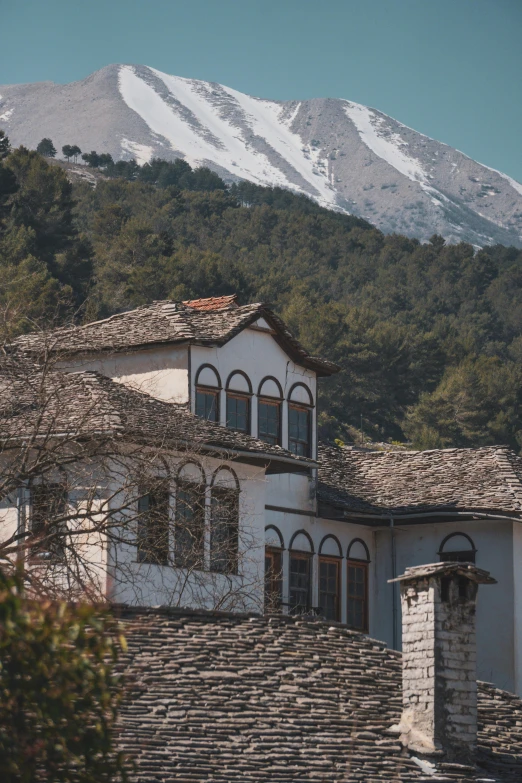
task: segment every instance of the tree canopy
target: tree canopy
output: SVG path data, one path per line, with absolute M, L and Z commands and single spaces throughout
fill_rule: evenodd
M 400 235 L 385 235 L 360 218 L 326 210 L 302 195 L 243 182 L 228 186 L 208 168 L 193 169 L 183 160 L 169 162 L 154 160 L 140 167 L 134 160 L 107 164 L 96 188 L 84 183 L 69 186 L 62 171 L 22 149 L 12 152 L 0 166 L 0 208 L 11 210 L 0 239 L 5 249 L 0 274 L 7 275 L 7 290 L 18 290 L 31 313 L 43 313 L 65 296 L 78 305 L 86 300 L 80 318 L 96 319 L 161 298 L 181 299 L 237 292 L 242 302 L 268 300 L 310 350 L 335 361 L 343 368 L 338 376 L 321 381 L 321 431 L 324 436 L 348 441 L 362 419 L 364 432 L 371 438 L 410 441 L 417 447 L 503 443 L 519 448 L 522 443 L 521 396 L 522 382 L 522 251 L 512 247 L 487 247 L 479 251 L 467 244 L 447 245 L 442 237 L 434 236 L 428 244 Z M 32 177 L 45 196 L 35 203 Z M 9 196 L 14 172 L 19 191 Z M 23 277 L 15 271 L 24 262 Z
M 36 151 L 41 155 L 52 158 L 56 156 L 56 150 L 51 139 L 49 138 L 43 138 L 37 146 Z

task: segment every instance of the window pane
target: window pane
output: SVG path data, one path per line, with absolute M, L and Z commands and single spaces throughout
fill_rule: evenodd
M 250 401 L 248 397 L 240 396 L 235 396 L 228 394 L 227 397 L 227 427 L 247 433 L 250 431 L 249 423 L 249 415 Z
M 66 516 L 67 509 L 67 493 L 65 487 L 59 483 L 46 483 L 32 486 L 31 493 L 31 518 L 30 522 L 31 536 L 34 540 L 31 549 L 31 554 L 46 558 L 59 560 L 65 557 L 65 538 L 67 526 L 65 520 L 59 518 Z
M 196 415 L 209 421 L 218 422 L 218 392 L 209 391 L 200 389 L 196 389 Z
M 289 417 L 289 450 L 298 455 L 303 456 L 310 456 L 310 411 L 304 408 L 289 405 L 288 413 Z
M 168 485 L 164 484 L 143 493 L 138 502 L 138 561 L 143 562 L 166 565 L 169 558 L 169 506 L 170 494 Z
M 210 566 L 210 570 L 225 573 L 237 573 L 238 567 L 238 529 L 239 521 L 238 494 L 235 490 L 217 487 L 212 490 L 211 521 Z
M 181 567 L 202 569 L 204 565 L 204 489 L 198 485 L 181 484 L 178 488 L 176 499 L 175 553 L 175 563 Z
M 277 550 L 269 550 L 267 549 L 265 553 L 265 612 L 275 612 L 280 611 L 282 603 L 282 561 L 281 552 Z
M 339 562 L 321 559 L 319 561 L 319 605 L 321 609 L 321 613 L 329 620 L 338 621 L 340 604 L 339 597 Z
M 367 632 L 367 571 L 368 567 L 366 563 L 357 564 L 352 562 L 348 567 L 348 588 L 347 623 L 351 628 L 365 632 Z
M 309 611 L 310 607 L 310 559 L 307 555 L 302 556 L 294 555 L 290 557 L 290 605 L 292 613 L 297 614 Z
M 280 403 L 270 402 L 260 400 L 258 404 L 258 436 L 260 440 L 275 445 L 279 445 L 280 435 Z

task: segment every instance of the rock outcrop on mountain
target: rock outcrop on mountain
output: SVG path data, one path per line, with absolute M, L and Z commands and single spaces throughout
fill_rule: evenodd
M 63 85 L 48 82 L 0 86 L 0 125 L 8 134 L 13 144 L 35 148 L 44 135 L 51 138 L 59 151 L 64 144 L 77 144 L 85 151 L 109 152 L 115 160 L 135 158 L 141 164 L 156 156 L 166 159 L 184 158 L 193 166 L 207 165 L 229 182 L 244 179 L 263 185 L 278 185 L 307 195 L 324 206 L 363 217 L 385 232 L 401 233 L 424 240 L 437 232 L 453 242 L 463 240 L 479 246 L 500 243 L 522 247 L 522 185 L 509 177 L 471 159 L 463 153 L 415 131 L 379 111 L 342 99 L 317 99 L 281 102 L 252 97 L 220 84 L 172 76 L 142 65 L 109 65 L 81 81 Z

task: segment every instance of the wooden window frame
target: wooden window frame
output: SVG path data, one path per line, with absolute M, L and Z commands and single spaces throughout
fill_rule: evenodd
M 282 445 L 282 401 L 273 398 L 261 397 L 258 400 L 258 439 L 271 445 L 278 445 Z M 260 405 L 268 405 L 277 408 L 278 414 L 278 427 L 276 443 L 272 444 L 271 441 L 265 439 L 260 433 Z
M 347 622 L 347 626 L 351 629 L 367 634 L 369 631 L 369 596 L 368 592 L 369 578 L 369 562 L 361 560 L 347 559 L 347 580 L 346 584 L 347 600 L 346 614 Z M 349 605 L 350 599 L 360 600 L 359 596 L 350 594 L 350 585 L 349 568 L 351 567 L 362 568 L 364 571 L 364 592 L 363 615 L 363 628 L 356 627 L 349 622 Z
M 321 601 L 321 563 L 335 563 L 337 567 L 337 588 L 336 595 L 337 605 L 336 618 L 326 618 L 335 622 L 340 622 L 341 618 L 341 581 L 342 557 L 338 556 L 324 555 L 318 555 L 318 587 L 319 605 L 322 610 Z
M 312 453 L 312 414 L 313 408 L 306 404 L 289 401 L 288 404 L 288 421 L 287 425 L 288 433 L 288 450 L 296 455 L 310 458 Z M 308 417 L 307 437 L 308 439 L 306 444 L 307 448 L 305 454 L 299 455 L 298 452 L 293 450 L 291 446 L 292 442 L 299 443 L 303 443 L 303 441 L 297 440 L 295 438 L 291 438 L 290 433 L 290 428 L 291 424 L 290 419 L 290 413 L 291 409 L 306 412 Z
M 220 420 L 220 390 L 215 387 L 207 387 L 199 384 L 195 386 L 195 415 L 204 420 L 219 424 Z M 198 403 L 198 394 L 202 393 L 207 396 L 213 395 L 215 399 L 215 403 L 216 419 L 210 419 L 201 416 L 197 413 Z
M 55 563 L 59 563 L 65 561 L 65 542 L 58 537 L 57 540 L 45 540 L 46 533 L 52 536 L 52 527 L 59 524 L 63 529 L 61 535 L 66 533 L 67 525 L 65 520 L 57 523 L 52 517 L 52 512 L 59 510 L 58 517 L 67 515 L 68 495 L 66 486 L 59 481 L 35 483 L 30 488 L 30 514 L 29 525 L 30 539 L 39 535 L 38 529 L 44 537 L 43 541 L 32 544 L 29 550 L 29 559 L 36 562 L 44 560 Z M 48 519 L 39 519 L 35 511 L 38 505 L 36 499 L 39 493 L 43 494 L 42 490 L 54 495 L 51 502 L 55 501 L 56 508 L 52 509 Z M 41 516 L 45 518 L 46 514 L 43 508 L 46 504 L 40 500 L 42 508 Z
M 264 601 L 265 613 L 281 613 L 283 605 L 283 549 L 271 546 L 265 546 L 265 588 Z M 277 557 L 279 560 L 279 569 L 276 574 L 273 569 L 268 575 L 266 565 L 267 557 L 272 559 Z M 275 596 L 275 597 L 269 607 L 267 607 L 267 596 Z M 275 590 L 274 586 L 279 586 Z M 267 591 L 267 585 L 269 588 Z
M 307 602 L 303 609 L 305 610 L 299 613 L 303 614 L 312 610 L 312 604 L 311 606 L 312 596 L 313 562 L 313 552 L 305 552 L 294 550 L 289 552 L 289 610 L 290 614 L 294 614 L 294 610 L 298 608 L 299 604 L 294 606 L 292 603 L 292 560 L 295 559 L 308 561 L 308 589 Z
M 230 430 L 250 435 L 251 433 L 251 395 L 250 393 L 231 390 L 226 390 L 226 427 Z M 240 399 L 246 401 L 247 412 L 246 416 L 247 420 L 247 425 L 246 429 L 241 429 L 236 427 L 232 427 L 229 423 L 229 419 L 228 404 L 230 399 Z

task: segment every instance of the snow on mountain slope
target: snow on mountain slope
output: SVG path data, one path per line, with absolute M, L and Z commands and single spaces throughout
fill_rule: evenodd
M 522 185 L 507 175 L 477 163 L 459 151 L 415 131 L 380 112 L 343 99 L 318 99 L 282 102 L 252 97 L 220 84 L 172 76 L 141 65 L 111 65 L 81 81 L 65 85 L 46 83 L 0 86 L 0 123 L 15 145 L 22 144 L 34 148 L 43 136 L 50 136 L 58 150 L 65 144 L 77 144 L 85 151 L 110 152 L 114 158 L 136 159 L 141 165 L 153 157 L 184 158 L 192 165 L 208 165 L 228 181 L 246 179 L 262 185 L 277 185 L 308 195 L 324 206 L 362 216 L 386 232 L 394 231 L 425 240 L 437 232 L 451 241 L 465 240 L 477 245 L 496 243 L 522 245 Z

